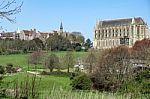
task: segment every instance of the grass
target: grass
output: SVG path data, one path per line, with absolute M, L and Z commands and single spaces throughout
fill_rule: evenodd
M 44 91 L 45 89 L 47 90 L 51 89 L 54 85 L 57 85 L 57 87 L 62 87 L 69 90 L 71 88 L 70 86 L 70 82 L 69 77 L 64 77 L 52 76 L 44 75 L 40 75 L 39 77 L 38 75 L 36 81 L 37 83 L 40 82 L 40 86 L 38 86 L 39 91 Z M 24 82 L 25 82 L 26 78 L 27 78 L 27 74 L 22 72 L 23 73 L 18 73 L 14 75 L 6 76 L 3 81 L 5 85 L 6 84 L 9 84 L 9 88 L 13 88 L 14 86 L 14 81 L 17 80 L 18 80 L 19 83 Z M 33 75 L 28 73 L 30 81 L 32 79 Z
M 9 63 L 11 63 L 15 66 L 18 66 L 22 68 L 23 70 L 27 70 L 28 67 L 27 60 L 30 54 L 17 54 L 13 55 L 0 55 L 0 65 L 5 65 Z M 84 59 L 86 57 L 87 53 L 88 52 L 74 52 L 75 59 L 79 59 L 77 58 Z M 62 51 L 63 52 L 54 52 L 57 56 L 61 57 L 65 56 L 66 52 Z M 38 68 L 43 68 L 43 66 L 42 65 L 38 65 Z M 34 65 L 30 65 L 30 68 L 33 69 L 34 67 Z
M 47 98 L 48 99 L 147 99 L 140 95 L 136 95 L 136 98 L 131 98 L 132 95 L 130 94 L 123 94 L 115 93 L 101 92 L 90 90 L 92 91 L 85 91 L 75 90 L 71 90 L 71 86 L 70 85 L 71 81 L 70 81 L 69 77 L 65 77 L 51 76 L 39 76 L 41 77 L 37 77 L 36 83 L 38 83 L 40 80 L 40 85 L 37 86 L 38 91 L 40 92 L 39 99 L 45 99 L 46 96 Z M 17 79 L 18 79 L 19 82 L 24 82 L 24 81 L 26 78 L 26 74 L 24 73 L 17 73 L 16 75 L 8 76 L 4 79 L 4 83 L 7 84 L 5 83 L 12 82 L 9 84 L 9 88 L 7 85 L 7 88 L 13 89 L 14 87 L 14 80 Z M 32 75 L 29 75 L 30 79 L 32 78 Z
M 94 91 L 75 91 L 71 90 L 71 86 L 70 85 L 71 81 L 70 81 L 69 77 L 65 76 L 65 77 L 54 76 L 50 76 L 42 75 L 43 76 L 38 76 L 36 82 L 37 84 L 40 80 L 40 85 L 38 86 L 38 90 L 40 93 L 40 98 L 38 99 L 45 99 L 46 96 L 47 98 L 48 99 L 149 99 L 147 98 L 146 98 L 141 95 L 139 95 L 135 98 L 131 98 L 132 95 L 128 94 L 126 95 L 115 93 L 102 92 Z M 31 54 L 18 54 L 14 55 L 0 55 L 0 64 L 2 65 L 6 65 L 7 63 L 11 63 L 15 65 L 15 66 L 19 66 L 24 69 L 22 70 L 27 70 L 28 66 L 27 61 L 26 61 L 28 57 Z M 3 86 L 7 88 L 13 89 L 14 87 L 14 80 L 18 79 L 19 83 L 24 82 L 26 78 L 26 74 L 25 72 L 21 72 L 14 75 L 5 76 L 5 77 L 3 80 L 4 84 Z M 86 57 L 87 53 L 88 52 L 74 52 L 75 57 L 76 59 L 80 58 L 83 59 Z M 66 52 L 53 52 L 56 54 L 60 57 L 62 57 L 64 56 Z M 32 78 L 32 74 L 29 75 L 31 81 Z M 39 64 L 39 68 L 42 68 L 41 64 L 40 66 Z M 30 67 L 33 67 L 33 65 L 30 65 Z M 7 83 L 9 83 L 8 85 L 7 87 Z

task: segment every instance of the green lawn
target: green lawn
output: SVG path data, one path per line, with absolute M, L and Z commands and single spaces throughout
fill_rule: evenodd
M 49 97 L 46 99 L 131 99 L 130 95 L 127 95 L 125 96 L 121 94 L 115 93 L 107 93 L 103 92 L 103 93 L 95 91 L 72 91 L 71 88 L 70 84 L 71 82 L 69 78 L 69 77 L 65 76 L 67 77 L 49 76 L 42 75 L 38 76 L 36 81 L 37 85 L 40 81 L 40 85 L 38 85 L 38 90 L 40 93 L 40 99 L 45 99 L 45 96 Z M 11 63 L 15 65 L 15 66 L 19 66 L 23 68 L 23 70 L 27 70 L 28 66 L 27 61 L 26 61 L 28 57 L 31 54 L 17 54 L 15 55 L 0 55 L 0 65 L 6 65 L 7 63 Z M 5 76 L 5 77 L 3 80 L 5 84 L 2 86 L 12 89 L 14 88 L 14 80 L 18 79 L 19 84 L 20 82 L 24 83 L 26 78 L 27 78 L 26 75 L 25 71 L 23 72 L 21 72 L 14 75 Z M 87 53 L 88 52 L 74 52 L 75 57 L 76 59 L 80 58 L 83 59 L 86 57 Z M 62 57 L 64 56 L 66 52 L 53 52 L 56 54 L 60 57 Z M 135 99 L 146 99 L 142 96 L 137 96 L 139 97 Z M 30 81 L 33 75 L 29 73 Z M 43 66 L 39 65 L 39 69 L 40 68 Z M 30 67 L 33 67 L 33 65 L 30 65 Z M 9 83 L 8 85 L 7 87 L 7 83 Z
M 39 96 L 40 98 L 38 99 L 45 99 L 46 96 L 47 98 L 48 99 L 149 99 L 142 95 L 137 94 L 136 98 L 131 98 L 131 94 L 127 94 L 111 93 L 106 92 L 90 91 L 85 91 L 75 90 L 71 90 L 71 86 L 70 85 L 71 81 L 70 81 L 69 77 L 65 77 L 51 76 L 39 76 L 41 77 L 37 77 L 36 83 L 39 83 L 40 80 L 40 85 L 37 86 L 38 92 L 40 92 Z M 5 77 L 5 79 L 3 80 L 5 84 L 9 82 L 12 82 L 8 84 L 7 88 L 12 89 L 14 88 L 14 80 L 17 79 L 18 79 L 19 84 L 20 82 L 24 82 L 26 78 L 26 74 L 24 73 L 18 73 L 18 74 L 10 76 Z M 31 81 L 32 75 L 29 75 Z
M 11 63 L 15 66 L 19 66 L 20 67 L 24 69 L 22 70 L 26 70 L 28 67 L 27 60 L 30 54 L 16 54 L 14 55 L 0 55 L 0 65 L 5 65 L 9 63 Z M 86 57 L 87 53 L 88 52 L 74 52 L 75 59 L 79 59 L 77 58 L 84 59 Z M 56 55 L 62 58 L 63 58 L 64 55 L 65 57 L 66 52 L 54 52 Z M 38 65 L 38 68 L 43 68 L 43 66 L 42 65 Z M 34 68 L 34 66 L 32 65 L 30 65 L 30 68 Z

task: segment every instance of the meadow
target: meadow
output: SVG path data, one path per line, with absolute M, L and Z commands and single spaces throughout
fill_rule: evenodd
M 131 94 L 110 93 L 108 92 L 99 92 L 94 90 L 88 91 L 72 90 L 70 77 L 68 76 L 61 76 L 43 75 L 39 75 L 36 80 L 36 84 L 40 84 L 36 86 L 39 93 L 39 99 L 134 99 Z M 20 86 L 22 84 L 25 82 L 28 74 L 30 80 L 32 79 L 33 75 L 26 72 L 28 65 L 27 60 L 30 54 L 16 54 L 14 55 L 0 55 L 0 65 L 7 65 L 5 64 L 11 63 L 15 66 L 18 66 L 22 68 L 23 70 L 24 71 L 14 74 L 9 74 L 5 76 L 3 80 L 4 84 L 2 86 L 10 89 L 14 89 L 15 87 L 14 85 L 17 80 Z M 75 59 L 79 59 L 77 58 L 83 59 L 86 57 L 87 53 L 88 52 L 74 52 Z M 61 57 L 65 56 L 65 53 L 67 52 L 54 52 L 57 56 Z M 136 94 L 136 99 L 147 99 L 145 97 L 140 94 Z M 39 64 L 39 68 L 43 68 L 43 66 Z M 30 66 L 32 70 L 33 65 L 30 65 Z
M 30 55 L 31 54 L 16 54 L 12 55 L 0 55 L 0 65 L 5 65 L 11 63 L 15 66 L 20 67 L 24 70 L 27 70 L 28 68 L 28 62 L 27 61 Z M 87 53 L 88 52 L 74 52 L 74 56 L 76 60 L 79 59 L 84 59 L 86 57 Z M 60 52 L 52 52 L 54 53 L 59 57 L 63 58 L 65 56 L 66 52 L 62 52 L 64 51 Z M 34 68 L 35 67 L 31 64 L 29 65 L 30 69 Z M 42 65 L 38 65 L 38 68 L 43 68 L 43 66 Z M 51 53 L 50 51 L 49 54 Z
M 104 92 L 100 92 L 93 90 L 88 91 L 78 90 L 72 90 L 71 85 L 70 87 L 71 80 L 66 76 L 67 77 L 51 76 L 45 76 L 41 75 L 43 76 L 37 76 L 37 78 L 36 83 L 39 84 L 37 87 L 37 89 L 39 93 L 39 99 L 147 99 L 149 98 L 144 98 L 146 97 L 142 95 L 137 93 L 133 98 L 133 95 L 131 94 L 124 94 L 118 93 Z M 18 83 L 21 84 L 25 81 L 26 77 L 26 73 L 16 73 L 18 74 L 8 76 L 4 78 L 5 85 L 7 82 L 7 86 L 6 87 L 10 89 L 14 89 L 14 81 L 18 80 Z M 32 79 L 33 75 L 30 74 L 29 76 L 30 80 Z M 40 81 L 40 84 L 39 83 Z

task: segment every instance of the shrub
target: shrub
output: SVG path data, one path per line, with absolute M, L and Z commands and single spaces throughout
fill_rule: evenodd
M 92 89 L 91 88 L 92 83 L 89 77 L 85 74 L 81 74 L 75 77 L 73 78 L 75 79 L 73 79 L 71 84 L 73 89 L 86 90 Z
M 17 71 L 15 67 L 14 68 L 12 63 L 8 63 L 6 67 L 6 72 L 9 73 L 16 73 Z
M 58 71 L 49 72 L 45 71 L 43 71 L 42 70 L 41 75 L 48 75 L 61 77 L 70 77 L 71 73 L 64 72 Z
M 5 69 L 3 65 L 2 67 L 0 64 L 0 74 L 4 74 L 5 73 Z
M 121 86 L 121 90 L 119 91 L 124 92 L 130 93 L 128 92 L 135 93 L 150 94 L 150 71 L 148 70 L 143 70 L 145 71 L 141 71 L 137 73 L 135 78 L 131 80 L 126 82 Z
M 81 51 L 81 46 L 76 46 L 75 49 L 75 51 Z

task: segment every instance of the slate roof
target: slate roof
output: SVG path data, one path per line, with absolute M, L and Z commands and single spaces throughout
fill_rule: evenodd
M 123 25 L 128 25 L 132 24 L 132 19 L 134 18 L 126 18 L 128 19 L 123 19 L 109 20 L 99 21 L 98 27 L 102 26 L 103 27 L 112 26 L 116 26 L 120 25 L 118 26 Z M 145 25 L 146 24 L 142 18 L 140 17 L 136 17 L 135 19 L 134 17 L 135 24 L 140 24 Z

